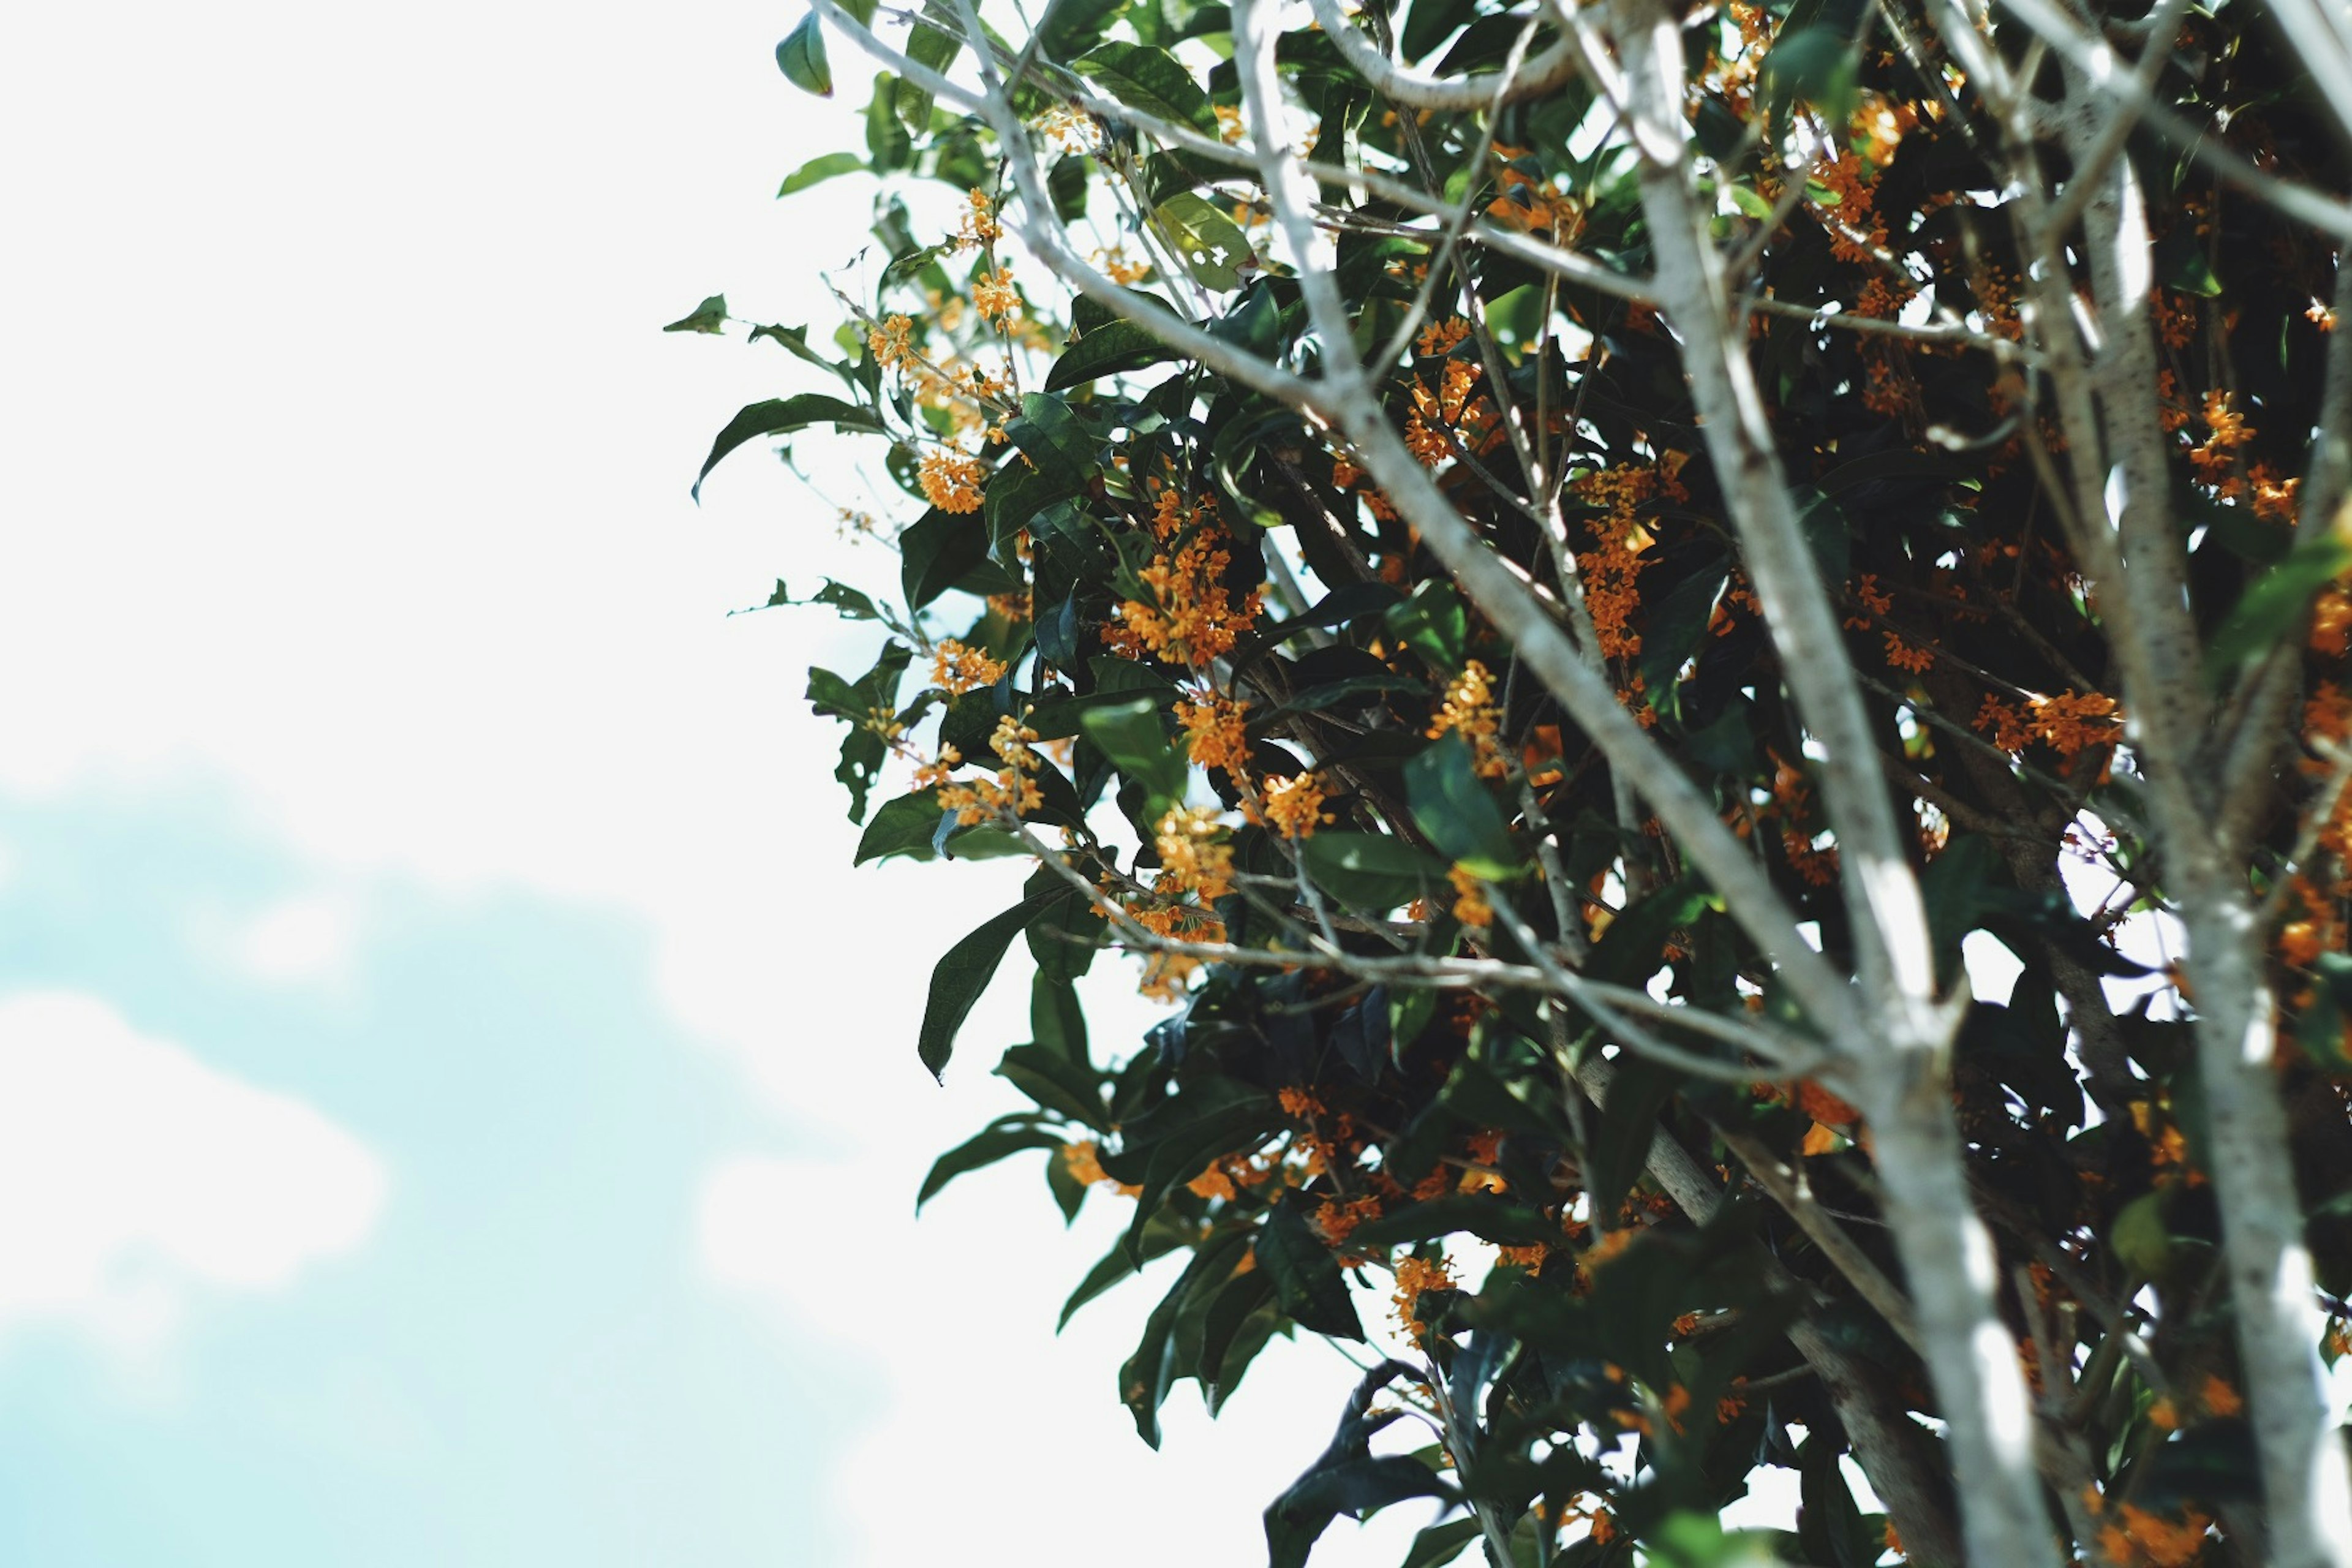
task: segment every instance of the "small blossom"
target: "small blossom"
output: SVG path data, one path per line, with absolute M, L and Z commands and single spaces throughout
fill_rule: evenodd
M 994 271 L 982 274 L 974 282 L 974 304 L 983 318 L 992 322 L 1009 323 L 1020 308 L 1019 295 L 1013 283 L 1010 267 L 1000 266 Z
M 868 333 L 868 345 L 877 363 L 886 369 L 907 363 L 911 354 L 911 321 L 904 315 L 892 315 Z
M 1005 672 L 1007 667 L 982 649 L 969 647 L 955 638 L 943 638 L 933 647 L 932 685 L 952 697 L 994 684 Z
M 962 514 L 980 510 L 986 471 L 979 460 L 949 448 L 925 454 L 919 466 L 918 481 L 927 499 L 943 512 Z
M 1263 786 L 1264 817 L 1286 837 L 1295 839 L 1309 837 L 1317 826 L 1337 819 L 1322 810 L 1325 796 L 1309 772 L 1288 778 L 1269 778 Z
M 1490 926 L 1495 919 L 1495 910 L 1486 895 L 1485 885 L 1475 874 L 1457 863 L 1448 871 L 1448 878 L 1457 896 L 1452 910 L 1454 917 L 1466 926 L 1484 928 Z

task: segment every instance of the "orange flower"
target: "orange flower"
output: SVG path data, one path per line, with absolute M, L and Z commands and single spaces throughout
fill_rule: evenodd
M 1454 918 L 1465 925 L 1480 928 L 1491 926 L 1496 913 L 1486 896 L 1485 886 L 1475 875 L 1457 863 L 1447 874 L 1457 896 L 1452 910 Z
M 1185 731 L 1192 762 L 1200 765 L 1238 773 L 1246 768 L 1250 754 L 1244 718 L 1250 705 L 1244 700 L 1226 698 L 1207 691 L 1197 701 L 1179 700 L 1173 711 Z
M 1005 674 L 1006 666 L 981 649 L 971 648 L 953 638 L 943 638 L 934 647 L 932 685 L 953 697 L 993 684 Z
M 1496 736 L 1501 715 L 1494 701 L 1489 673 L 1480 661 L 1470 660 L 1448 686 L 1442 704 L 1426 733 L 1429 738 L 1438 738 L 1450 731 L 1458 731 L 1472 744 L 1475 771 L 1483 777 L 1502 777 L 1508 768 Z
M 879 364 L 887 369 L 905 363 L 911 353 L 911 321 L 905 315 L 892 315 L 868 334 L 868 346 Z
M 2216 1374 L 2208 1374 L 2200 1387 L 2200 1397 L 2206 1413 L 2217 1418 L 2229 1418 L 2243 1412 L 2243 1399 L 2233 1387 Z
M 1419 1300 L 1423 1293 L 1454 1289 L 1457 1285 L 1444 1257 L 1432 1259 L 1408 1255 L 1394 1263 L 1395 1289 L 1393 1294 L 1394 1314 L 1402 1330 L 1418 1343 L 1425 1345 L 1429 1328 L 1417 1315 Z
M 1268 778 L 1263 786 L 1264 816 L 1285 837 L 1297 839 L 1310 836 L 1316 826 L 1337 819 L 1322 810 L 1325 796 L 1309 772 L 1288 778 Z
M 1013 284 L 1010 268 L 1001 266 L 992 272 L 983 273 L 974 280 L 974 304 L 983 318 L 1008 325 L 1019 310 L 1020 302 L 1018 294 Z
M 1177 807 L 1171 809 L 1160 822 L 1154 843 L 1163 865 L 1160 891 L 1189 892 L 1204 904 L 1212 904 L 1232 893 L 1233 853 L 1230 844 L 1222 841 L 1223 827 L 1213 806 Z
M 983 248 L 994 246 L 1002 237 L 1002 229 L 992 200 L 982 190 L 973 189 L 969 192 L 968 209 L 961 221 L 955 238 L 957 248 L 971 247 Z
M 1154 520 L 1154 531 L 1167 542 L 1192 528 L 1191 535 L 1171 554 L 1162 552 L 1137 574 L 1152 596 L 1150 602 L 1131 598 L 1116 608 L 1117 623 L 1105 630 L 1104 640 L 1115 653 L 1136 659 L 1149 654 L 1180 663 L 1205 665 L 1230 651 L 1241 635 L 1255 624 L 1262 605 L 1262 586 L 1251 588 L 1237 607 L 1223 580 L 1231 565 L 1230 541 L 1205 504 L 1188 510 L 1172 489 L 1161 492 Z
M 924 494 L 940 511 L 961 514 L 979 511 L 982 501 L 982 486 L 987 471 L 978 460 L 950 449 L 940 449 L 925 455 L 919 467 L 918 480 Z

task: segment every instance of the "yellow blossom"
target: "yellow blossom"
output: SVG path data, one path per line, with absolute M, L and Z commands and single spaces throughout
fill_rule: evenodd
M 943 512 L 962 514 L 980 510 L 986 469 L 979 460 L 950 449 L 940 449 L 925 455 L 919 465 L 918 480 L 926 497 Z
M 1334 821 L 1335 817 L 1322 810 L 1325 796 L 1309 772 L 1288 778 L 1268 778 L 1263 786 L 1264 817 L 1286 837 L 1296 839 L 1310 836 L 1316 826 Z
M 932 685 L 952 697 L 995 683 L 1004 673 L 1007 667 L 982 649 L 968 647 L 956 638 L 943 638 L 933 647 Z
M 1497 735 L 1501 715 L 1495 701 L 1490 674 L 1481 662 L 1474 659 L 1452 680 L 1426 734 L 1433 740 L 1451 731 L 1460 733 L 1472 748 L 1475 771 L 1482 777 L 1502 777 L 1508 769 Z

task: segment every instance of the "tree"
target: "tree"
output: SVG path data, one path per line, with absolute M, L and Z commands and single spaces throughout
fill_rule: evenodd
M 1060 0 L 993 28 L 968 0 L 818 0 L 777 53 L 794 83 L 830 93 L 829 34 L 877 61 L 864 150 L 818 157 L 785 190 L 858 169 L 882 176 L 878 268 L 836 289 L 854 320 L 832 339 L 753 326 L 838 385 L 744 408 L 709 454 L 815 425 L 869 437 L 908 503 L 896 601 L 830 582 L 811 599 L 877 627 L 881 657 L 857 679 L 813 669 L 809 700 L 849 726 L 839 764 L 866 858 L 1030 858 L 1027 890 L 939 961 L 918 1048 L 934 1073 L 1016 936 L 1034 959 L 1033 1034 L 998 1069 L 1036 1102 L 942 1157 L 922 1188 L 1034 1149 L 1066 1214 L 1107 1184 L 1135 1205 L 1124 1243 L 1077 1287 L 1071 1310 L 1157 1255 L 1191 1254 L 1118 1379 L 1145 1441 L 1174 1382 L 1195 1379 L 1213 1409 L 1270 1341 L 1304 1330 L 1373 1351 L 1328 1454 L 1266 1509 L 1273 1563 L 1297 1565 L 1333 1519 L 1423 1496 L 1461 1506 L 1413 1554 L 1434 1564 L 1480 1541 L 1491 1563 L 1730 1561 L 1714 1516 L 1762 1463 L 1801 1472 L 1801 1521 L 1767 1546 L 1802 1563 L 2186 1563 L 2352 1564 L 2352 1490 L 2326 1384 L 2352 1290 L 2352 26 L 2316 0 L 2118 16 L 2056 0 L 1738 0 L 1675 13 L 1658 2 L 1329 1 Z M 1168 1020 L 1110 1060 L 1092 1053 L 1072 982 L 1105 947 L 1135 955 Z M 959 194 L 955 222 L 919 226 L 902 195 L 939 181 Z M 1969 1001 L 1991 953 L 2016 972 L 2005 1000 Z M 1886 1509 L 1862 1514 L 1839 1470 L 1849 1452 Z M 1395 1331 L 1363 1321 L 1378 1289 L 1393 1291 Z M 724 331 L 722 297 L 675 327 Z

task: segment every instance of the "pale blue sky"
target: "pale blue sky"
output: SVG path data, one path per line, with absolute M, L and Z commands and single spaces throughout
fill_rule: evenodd
M 139 1026 L 188 1043 L 212 1068 L 301 1097 L 366 1142 L 394 1173 L 388 1204 L 366 1244 L 273 1296 L 234 1303 L 194 1290 L 166 1369 L 121 1369 L 56 1325 L 31 1327 L 0 1361 L 0 1560 L 15 1563 L 756 1563 L 828 1558 L 819 1510 L 821 1436 L 803 1413 L 844 1400 L 865 1368 L 777 1354 L 756 1321 L 693 1286 L 689 1225 L 703 1162 L 715 1146 L 778 1131 L 750 1124 L 723 1063 L 689 1048 L 651 990 L 646 935 L 626 920 L 512 892 L 465 901 L 415 889 L 387 890 L 339 995 L 224 973 L 193 939 L 208 916 L 261 910 L 298 880 L 281 848 L 254 839 L 217 800 L 194 795 L 0 810 L 15 865 L 0 891 L 0 989 L 66 985 L 107 997 Z
M 1255 1562 L 1266 1491 L 1230 1486 L 1235 1458 L 1296 1474 L 1324 1443 L 1350 1371 L 1319 1346 L 1269 1358 L 1213 1430 L 1180 1392 L 1163 1455 L 1141 1447 L 1112 1391 L 1151 1287 L 1115 1294 L 1053 1338 L 1055 1309 L 1118 1228 L 1108 1201 L 1065 1236 L 1031 1159 L 951 1191 L 917 1225 L 910 1200 L 929 1157 L 1013 1102 L 985 1068 L 1024 1028 L 1012 988 L 983 1002 L 944 1090 L 913 1059 L 924 975 L 965 924 L 1004 901 L 1008 867 L 852 870 L 826 726 L 800 701 L 805 665 L 858 657 L 821 620 L 726 616 L 782 574 L 896 580 L 889 561 L 837 546 L 830 515 L 755 451 L 686 498 L 709 435 L 742 403 L 817 384 L 773 347 L 657 332 L 713 290 L 757 320 L 832 320 L 814 274 L 862 245 L 871 184 L 846 179 L 780 207 L 774 185 L 809 155 L 856 140 L 848 110 L 794 94 L 770 57 L 799 10 L 732 2 L 674 9 L 425 0 L 387 12 L 263 0 L 198 8 L 133 0 L 109 7 L 15 7 L 0 22 L 0 1562 L 39 1568 L 452 1563 L 503 1565 L 1008 1563 L 1087 1548 L 1150 1510 L 1130 1568 Z M 1416 1517 L 1330 1542 L 1318 1564 L 1393 1563 Z M 1106 964 L 1103 1039 L 1149 1020 Z M 841 55 L 845 98 L 871 79 Z

